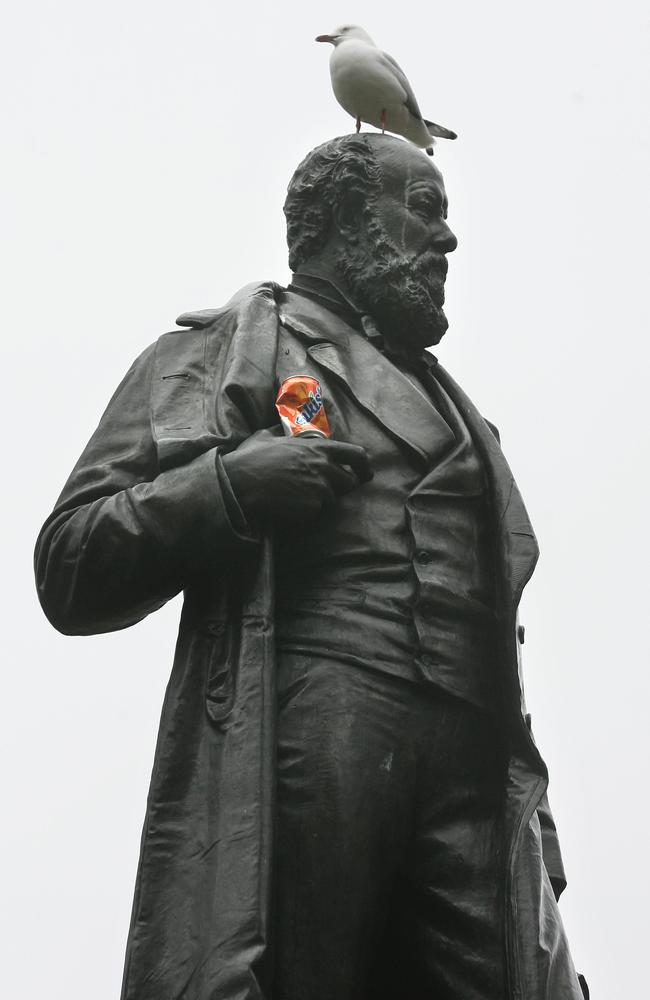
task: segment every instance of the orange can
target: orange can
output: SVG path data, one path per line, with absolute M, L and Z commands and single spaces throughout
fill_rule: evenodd
M 275 403 L 287 437 L 306 433 L 331 438 L 332 434 L 323 404 L 321 387 L 317 379 L 306 375 L 290 376 L 281 384 Z

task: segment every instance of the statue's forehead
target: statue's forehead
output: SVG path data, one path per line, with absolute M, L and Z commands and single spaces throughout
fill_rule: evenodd
M 445 189 L 442 175 L 438 169 L 424 153 L 404 142 L 400 142 L 394 146 L 381 149 L 378 159 L 380 164 L 383 182 L 386 189 L 400 192 L 411 186 L 423 186 L 435 188 L 444 194 Z

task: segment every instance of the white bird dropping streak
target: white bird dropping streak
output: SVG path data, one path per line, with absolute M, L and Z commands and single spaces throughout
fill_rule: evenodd
M 404 137 L 433 156 L 433 136 L 455 139 L 456 133 L 423 118 L 409 81 L 397 62 L 388 54 L 379 49 L 364 29 L 353 24 L 338 27 L 332 34 L 318 35 L 315 41 L 331 43 L 334 47 L 330 60 L 330 72 L 333 91 L 338 102 L 356 121 L 358 133 L 362 122 Z

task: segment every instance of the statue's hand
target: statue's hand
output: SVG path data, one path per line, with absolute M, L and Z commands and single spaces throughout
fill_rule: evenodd
M 358 445 L 317 437 L 279 437 L 272 431 L 260 431 L 249 438 L 233 452 L 222 456 L 223 465 L 235 495 L 246 517 L 270 516 L 274 518 L 305 520 L 318 515 L 322 509 L 334 503 L 337 498 L 373 478 L 365 449 Z

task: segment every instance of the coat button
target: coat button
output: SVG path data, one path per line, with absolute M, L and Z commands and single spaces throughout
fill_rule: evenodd
M 423 563 L 427 563 L 431 562 L 433 557 L 431 552 L 422 549 L 417 551 L 416 556 L 418 562 Z
M 421 661 L 422 665 L 429 668 L 434 666 L 434 662 L 431 656 L 426 654 L 421 657 Z
M 519 625 L 517 629 L 517 636 L 520 644 L 524 644 L 525 638 L 525 628 L 523 625 Z

